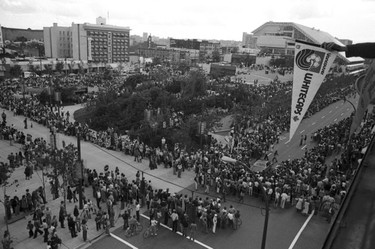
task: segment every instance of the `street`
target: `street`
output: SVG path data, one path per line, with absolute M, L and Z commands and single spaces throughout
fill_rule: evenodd
M 239 230 L 225 229 L 218 229 L 215 235 L 211 233 L 204 234 L 198 229 L 197 240 L 200 244 L 189 241 L 173 233 L 166 228 L 161 228 L 156 238 L 143 239 L 142 235 L 138 235 L 131 238 L 125 238 L 122 229 L 118 228 L 111 232 L 118 237 L 103 236 L 89 244 L 85 243 L 84 247 L 93 248 L 102 248 L 111 244 L 111 249 L 124 248 L 175 248 L 178 242 L 178 248 L 260 248 L 262 238 L 264 219 L 263 203 L 257 199 L 247 196 L 244 203 L 239 204 L 235 197 L 229 197 L 230 200 L 222 205 L 229 207 L 231 205 L 240 210 L 243 223 Z M 169 189 L 171 193 L 177 192 L 206 198 L 202 188 L 193 193 L 193 185 L 194 171 L 185 171 L 180 178 L 173 174 L 172 169 L 160 168 L 151 171 L 148 166 L 148 160 L 138 163 L 134 162 L 133 158 L 120 152 L 110 151 L 87 142 L 82 142 L 81 148 L 85 166 L 103 173 L 105 165 L 109 165 L 109 170 L 114 170 L 116 166 L 130 179 L 134 179 L 137 170 L 144 172 L 145 180 L 150 180 L 155 189 Z M 307 147 L 313 146 L 309 138 L 314 131 L 349 116 L 352 111 L 350 104 L 339 101 L 322 110 L 318 113 L 302 122 L 294 138 L 288 143 L 288 134 L 283 134 L 282 139 L 276 147 L 279 153 L 279 161 L 303 156 L 305 147 L 299 146 L 301 134 L 308 134 L 308 140 Z M 288 248 L 305 222 L 307 218 L 296 213 L 292 207 L 284 210 L 271 208 L 268 229 L 266 248 Z M 318 249 L 323 242 L 329 226 L 319 214 L 312 217 L 302 234 L 303 241 L 299 240 L 295 248 L 305 248 Z M 8 124 L 14 124 L 15 128 L 33 136 L 33 138 L 42 137 L 49 142 L 49 132 L 47 128 L 34 123 L 33 128 L 23 129 L 23 116 L 15 116 L 7 110 Z M 12 196 L 18 193 L 23 193 L 26 188 L 41 185 L 41 179 L 37 175 L 33 177 L 33 185 L 23 179 L 23 173 L 21 171 L 11 177 L 19 179 L 19 184 L 7 188 L 7 194 Z M 5 156 L 10 153 L 8 148 L 17 150 L 18 146 L 9 147 L 8 141 L 1 141 L 1 160 L 6 160 Z M 76 144 L 76 138 L 58 134 L 56 140 L 60 148 L 63 140 L 67 144 L 71 143 Z M 20 227 L 19 223 L 25 223 L 25 220 L 20 220 L 10 226 Z M 145 230 L 148 223 L 147 219 L 142 218 Z M 209 197 L 214 198 L 218 196 L 211 190 Z M 118 219 L 116 227 L 122 226 L 122 220 Z M 135 247 L 126 246 L 121 240 L 128 242 Z M 4 209 L 1 204 L 0 211 L 4 215 Z M 47 193 L 50 187 L 46 184 Z M 19 241 L 27 241 L 27 239 L 19 239 Z M 14 248 L 27 248 L 18 246 Z M 64 237 L 68 239 L 69 235 Z

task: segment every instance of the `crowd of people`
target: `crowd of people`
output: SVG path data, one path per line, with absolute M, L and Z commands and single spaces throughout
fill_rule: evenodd
M 355 136 L 348 142 L 347 137 L 351 119 L 346 119 L 317 131 L 311 136 L 316 146 L 306 151 L 302 158 L 279 162 L 276 168 L 255 173 L 250 172 L 246 166 L 251 160 L 265 158 L 279 141 L 281 133 L 287 130 L 289 121 L 288 104 L 281 106 L 274 106 L 275 98 L 283 98 L 292 88 L 291 82 L 261 86 L 251 86 L 248 92 L 265 100 L 261 112 L 256 115 L 243 115 L 233 127 L 231 132 L 232 144 L 224 145 L 213 140 L 208 148 L 188 152 L 181 146 L 168 146 L 166 141 L 156 148 L 152 148 L 138 139 L 132 140 L 126 135 L 119 134 L 112 128 L 102 131 L 93 131 L 88 125 L 70 121 L 70 113 L 57 110 L 57 106 L 41 104 L 35 96 L 20 99 L 14 97 L 14 89 L 10 87 L 10 82 L 5 82 L 1 87 L 0 105 L 14 114 L 26 116 L 24 131 L 19 131 L 7 123 L 4 115 L 1 127 L 1 139 L 23 144 L 23 152 L 8 155 L 9 166 L 13 168 L 25 166 L 25 180 L 32 178 L 33 170 L 38 169 L 51 152 L 47 142 L 40 138 L 34 139 L 25 133 L 27 129 L 27 122 L 31 126 L 34 121 L 50 128 L 51 132 L 60 132 L 66 135 L 77 135 L 77 131 L 84 139 L 110 149 L 119 150 L 134 157 L 135 162 L 141 162 L 143 158 L 149 158 L 150 169 L 155 169 L 159 166 L 173 168 L 179 178 L 184 170 L 194 170 L 196 176 L 194 180 L 196 190 L 201 187 L 205 194 L 215 193 L 216 198 L 190 197 L 160 189 L 153 189 L 151 184 L 138 172 L 134 180 L 130 181 L 119 169 L 97 173 L 95 170 L 87 170 L 85 182 L 92 187 L 96 204 L 85 198 L 84 211 L 80 214 L 75 206 L 72 214 L 66 210 L 66 203 L 61 203 L 58 220 L 62 229 L 66 218 L 72 237 L 76 237 L 76 231 L 83 231 L 83 239 L 87 240 L 87 223 L 95 213 L 96 228 L 109 230 L 114 224 L 116 217 L 114 206 L 119 204 L 125 211 L 120 215 L 124 220 L 124 228 L 128 229 L 139 220 L 140 206 L 146 206 L 149 211 L 151 224 L 165 224 L 171 226 L 174 231 L 180 230 L 184 236 L 189 236 L 194 239 L 196 230 L 216 232 L 217 228 L 230 227 L 237 230 L 240 212 L 231 206 L 227 208 L 224 204 L 228 196 L 238 198 L 238 202 L 243 202 L 245 198 L 258 198 L 271 200 L 275 208 L 293 206 L 302 214 L 322 211 L 329 222 L 336 207 L 345 195 L 362 148 L 368 145 L 371 131 L 374 121 L 374 114 L 369 114 L 359 134 Z M 38 233 L 43 233 L 45 243 L 55 243 L 57 223 L 53 222 L 45 198 L 43 187 L 19 197 L 7 198 L 6 213 L 9 219 L 20 212 L 34 212 L 33 225 L 30 231 L 30 237 L 37 237 Z M 354 89 L 345 85 L 338 89 L 329 89 L 314 102 L 307 116 L 311 115 L 344 96 L 353 94 Z M 89 85 L 97 85 L 95 78 L 85 77 L 76 80 L 68 78 L 62 80 L 61 84 L 68 85 L 79 81 Z M 221 160 L 222 156 L 228 156 L 243 163 L 237 164 L 228 163 Z M 101 87 L 120 87 L 115 83 L 101 82 Z M 68 189 L 68 201 L 75 200 L 73 191 Z M 40 86 L 40 80 L 29 81 L 29 86 Z M 266 197 L 261 194 L 260 183 L 265 187 Z M 333 155 L 337 157 L 331 162 L 325 161 Z M 2 162 L 2 167 L 7 167 L 7 163 Z M 277 162 L 277 151 L 273 153 Z M 220 89 L 214 89 L 220 94 Z

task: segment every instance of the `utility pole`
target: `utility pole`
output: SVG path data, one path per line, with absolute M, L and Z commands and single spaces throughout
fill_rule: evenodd
M 224 157 L 220 159 L 226 162 L 235 163 L 236 163 L 240 164 L 245 167 L 252 176 L 256 179 L 259 184 L 259 188 L 260 188 L 262 194 L 265 201 L 265 215 L 263 231 L 261 247 L 261 249 L 265 249 L 266 247 L 267 232 L 268 228 L 269 212 L 269 200 L 265 189 L 264 188 L 262 183 L 253 171 L 251 171 L 250 167 L 246 164 L 240 161 L 228 157 Z

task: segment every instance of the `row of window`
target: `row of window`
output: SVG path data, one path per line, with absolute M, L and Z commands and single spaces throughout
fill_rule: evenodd
M 67 32 L 63 31 L 60 30 L 59 32 L 60 36 L 63 35 L 63 37 L 66 33 L 67 36 L 71 36 L 72 34 L 72 32 L 70 31 L 65 31 Z
M 68 41 L 72 41 L 72 38 L 66 37 L 62 37 L 60 36 L 59 40 L 62 41 L 66 41 L 64 40 Z M 65 40 L 65 38 L 66 38 L 66 39 Z
M 112 40 L 113 42 L 117 42 L 121 43 L 126 42 L 129 40 L 124 38 L 123 39 L 113 38 Z
M 94 37 L 92 41 L 93 42 L 107 42 L 107 38 L 96 38 Z
M 88 31 L 87 33 L 88 35 L 97 36 L 107 36 L 109 32 L 93 31 Z M 115 32 L 110 34 L 112 34 L 112 36 L 117 37 L 129 37 L 129 34 L 127 33 L 119 33 Z
M 59 46 L 62 47 L 72 47 L 72 44 L 68 43 L 60 43 Z
M 90 46 L 94 49 L 106 49 L 109 47 L 106 45 L 99 45 L 93 44 Z M 120 46 L 114 45 L 116 46 L 108 46 L 115 50 L 127 49 L 129 47 L 127 46 Z

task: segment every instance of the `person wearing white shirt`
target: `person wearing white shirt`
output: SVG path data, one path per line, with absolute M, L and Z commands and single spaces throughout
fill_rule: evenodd
M 285 209 L 283 208 L 285 208 L 285 204 L 287 200 L 289 197 L 284 191 L 281 195 L 281 208 Z

